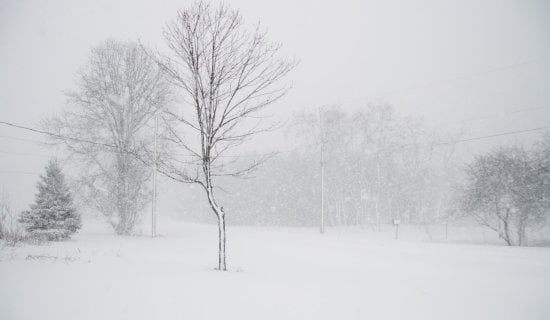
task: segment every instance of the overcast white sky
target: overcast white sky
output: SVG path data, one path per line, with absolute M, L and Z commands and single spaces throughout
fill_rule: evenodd
M 509 0 L 497 1 L 368 1 L 364 0 L 314 1 L 279 0 L 275 1 L 234 0 L 226 3 L 240 10 L 248 22 L 260 21 L 268 28 L 271 40 L 283 43 L 286 52 L 300 60 L 300 65 L 289 77 L 295 88 L 271 110 L 279 117 L 290 116 L 292 112 L 338 102 L 348 108 L 359 108 L 369 102 L 391 102 L 401 113 L 425 118 L 429 123 L 446 130 L 457 130 L 464 126 L 467 136 L 477 136 L 513 130 L 520 130 L 550 125 L 550 1 Z M 165 22 L 173 18 L 177 9 L 185 7 L 190 1 L 149 1 L 141 0 L 107 1 L 103 0 L 75 1 L 0 0 L 0 119 L 30 126 L 42 118 L 58 112 L 64 105 L 63 90 L 72 89 L 75 71 L 86 62 L 90 48 L 106 38 L 135 39 L 162 48 L 161 30 Z M 56 152 L 14 138 L 41 139 L 36 135 L 0 126 L 0 184 L 11 193 L 16 208 L 21 209 L 31 202 L 36 175 L 4 171 L 41 172 L 48 155 Z M 499 139 L 503 143 L 535 138 L 533 133 Z M 541 108 L 515 112 L 511 111 L 537 107 Z

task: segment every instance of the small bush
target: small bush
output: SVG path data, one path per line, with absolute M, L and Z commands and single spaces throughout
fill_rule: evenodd
M 14 246 L 21 242 L 25 241 L 26 238 L 23 230 L 21 226 L 17 221 L 16 217 L 12 212 L 10 206 L 4 200 L 0 205 L 1 206 L 0 213 L 0 239 L 4 240 L 7 245 Z
M 59 241 L 67 239 L 70 237 L 70 231 L 66 230 L 54 229 L 46 229 L 44 230 L 35 230 L 30 233 L 29 232 L 28 238 L 32 238 L 33 241 L 43 242 L 44 241 Z

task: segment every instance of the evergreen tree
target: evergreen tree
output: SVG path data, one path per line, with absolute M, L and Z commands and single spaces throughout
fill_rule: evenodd
M 51 159 L 46 167 L 46 174 L 41 176 L 37 185 L 38 191 L 34 204 L 30 205 L 30 210 L 23 211 L 19 220 L 25 227 L 26 231 L 35 236 L 42 237 L 48 240 L 59 240 L 67 238 L 81 228 L 81 219 L 80 215 L 76 210 L 73 204 L 73 200 L 65 181 L 57 160 Z

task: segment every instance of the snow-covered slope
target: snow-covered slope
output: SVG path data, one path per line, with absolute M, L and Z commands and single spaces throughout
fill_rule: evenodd
M 212 270 L 216 263 L 216 227 L 165 221 L 158 226 L 164 236 L 154 239 L 143 237 L 115 237 L 107 230 L 87 227 L 71 241 L 38 246 L 1 247 L 0 252 L 0 319 L 263 319 L 550 319 L 550 248 L 513 248 L 501 246 L 471 245 L 398 241 L 373 237 L 360 232 L 339 234 L 333 231 L 321 236 L 313 229 L 228 227 L 229 272 L 219 272 Z

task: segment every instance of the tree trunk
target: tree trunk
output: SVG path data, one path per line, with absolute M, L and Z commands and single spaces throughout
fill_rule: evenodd
M 209 203 L 212 209 L 216 215 L 218 220 L 218 271 L 226 271 L 226 241 L 225 218 L 225 213 L 222 207 L 218 206 L 215 200 L 214 195 L 212 188 L 209 183 L 209 187 L 207 187 L 207 194 Z
M 524 221 L 522 217 L 520 217 L 520 221 L 519 221 L 517 230 L 518 238 L 518 246 L 524 246 L 525 244 L 526 237 L 525 236 L 525 225 Z
M 225 215 L 223 211 L 222 211 L 220 215 L 218 215 L 218 236 L 219 234 L 218 241 L 218 253 L 219 251 L 218 260 L 218 270 L 222 271 L 226 271 L 226 255 L 225 251 L 226 247 L 226 240 L 225 219 Z
M 504 224 L 504 239 L 509 246 L 513 246 L 513 242 L 510 233 L 509 222 L 508 218 L 509 216 L 508 211 L 503 222 Z

